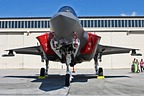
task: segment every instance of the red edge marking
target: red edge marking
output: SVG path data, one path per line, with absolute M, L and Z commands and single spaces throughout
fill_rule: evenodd
M 49 32 L 51 33 L 47 33 L 39 36 L 36 38 L 39 40 L 40 44 L 41 45 L 44 52 L 49 55 L 50 54 L 55 54 L 55 53 L 52 49 L 50 45 L 50 41 L 53 37 L 53 32 Z
M 81 54 L 90 54 L 94 51 L 96 47 L 99 42 L 98 42 L 100 38 L 100 37 L 95 34 L 89 33 L 88 34 L 88 40 L 85 46 L 84 47 L 83 49 L 82 47 Z

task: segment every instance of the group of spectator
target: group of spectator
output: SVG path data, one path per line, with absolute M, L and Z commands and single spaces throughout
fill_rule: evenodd
M 132 63 L 132 72 L 141 72 L 139 71 L 143 72 L 144 70 L 144 62 L 142 58 L 139 63 L 138 59 L 134 58 L 133 62 Z

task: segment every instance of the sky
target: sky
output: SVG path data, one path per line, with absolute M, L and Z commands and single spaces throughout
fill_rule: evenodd
M 78 16 L 136 16 L 143 16 L 144 14 L 144 0 L 0 0 L 0 17 L 48 17 L 52 16 L 63 6 L 71 6 L 76 12 Z

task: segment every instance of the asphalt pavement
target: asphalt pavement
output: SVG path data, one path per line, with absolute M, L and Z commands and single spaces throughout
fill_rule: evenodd
M 74 70 L 77 72 L 73 73 L 74 79 L 71 83 L 70 87 L 65 87 L 65 70 L 55 69 L 50 69 L 49 71 L 49 75 L 47 78 L 43 79 L 38 79 L 39 74 L 39 70 L 37 69 L 0 69 L 0 95 L 4 95 L 2 96 L 9 95 L 31 95 L 29 96 L 36 95 L 34 96 L 41 95 L 41 96 L 48 95 L 68 96 L 72 96 L 77 95 L 75 96 L 84 95 L 98 95 L 96 96 L 103 95 L 108 95 L 113 96 L 117 95 L 128 96 L 143 96 L 144 94 L 144 72 L 142 73 L 132 73 L 131 74 L 130 69 L 104 69 L 104 74 L 105 78 L 103 79 L 97 79 L 97 77 L 94 73 L 94 69 L 86 69 L 80 70 L 82 69 L 78 69 Z

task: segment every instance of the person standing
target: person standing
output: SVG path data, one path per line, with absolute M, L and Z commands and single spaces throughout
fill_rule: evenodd
M 139 62 L 137 58 L 136 61 L 136 66 L 137 64 L 136 72 L 139 73 L 140 71 L 139 66 Z
M 135 73 L 137 72 L 137 65 L 136 58 L 134 58 L 134 60 L 132 62 L 131 71 Z
M 140 64 L 141 72 L 143 72 L 144 68 L 144 63 L 143 59 L 141 59 Z
M 133 59 L 132 63 L 133 65 L 136 61 L 136 58 L 134 58 L 134 61 Z

